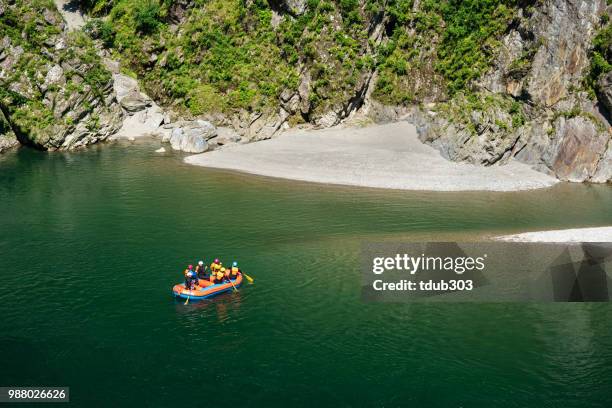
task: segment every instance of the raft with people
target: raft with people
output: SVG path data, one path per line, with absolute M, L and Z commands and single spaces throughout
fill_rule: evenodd
M 173 297 L 187 299 L 186 303 L 190 300 L 198 300 L 210 298 L 220 294 L 232 291 L 237 291 L 243 281 L 243 274 L 251 284 L 253 279 L 241 271 L 238 267 L 237 262 L 233 262 L 231 267 L 225 268 L 218 258 L 211 263 L 210 268 L 204 265 L 203 261 L 199 261 L 195 269 L 190 264 L 184 272 L 185 282 L 174 285 L 172 289 Z

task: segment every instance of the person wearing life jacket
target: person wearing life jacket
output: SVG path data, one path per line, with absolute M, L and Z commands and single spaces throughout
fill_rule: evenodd
M 216 273 L 216 279 L 215 283 L 219 283 L 217 284 L 223 283 L 224 277 L 224 268 L 223 268 L 217 272 Z
M 231 279 L 236 279 L 238 275 L 239 272 L 240 274 L 240 268 L 239 270 L 237 262 L 234 261 L 232 264 L 231 273 Z
M 184 273 L 184 283 L 185 289 L 189 289 L 190 285 L 189 268 L 185 269 L 183 273 Z
M 210 266 L 211 273 L 214 272 L 216 273 L 217 269 L 220 265 L 219 259 L 214 259 Z
M 189 265 L 187 270 L 185 272 L 185 287 L 190 290 L 193 290 L 195 285 L 195 280 L 197 279 L 195 273 L 193 269 L 193 265 Z
M 204 266 L 204 263 L 201 259 L 199 262 L 198 260 L 198 264 L 196 267 L 197 275 L 199 279 L 207 279 L 208 277 L 207 271 L 206 270 Z

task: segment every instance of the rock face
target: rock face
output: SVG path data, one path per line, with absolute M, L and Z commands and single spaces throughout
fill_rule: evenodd
M 597 172 L 599 162 L 606 151 L 609 139 L 609 133 L 599 131 L 594 123 L 587 118 L 579 117 L 569 119 L 559 118 L 555 125 L 555 131 L 550 148 L 546 151 L 544 159 L 550 162 L 550 167 L 560 179 L 571 181 L 582 181 L 590 179 Z
M 610 147 L 611 131 L 609 121 L 601 106 L 609 111 L 612 106 L 612 77 L 610 72 L 598 81 L 599 102 L 582 90 L 583 80 L 589 69 L 589 51 L 602 17 L 606 12 L 606 2 L 601 0 L 546 0 L 519 19 L 519 24 L 510 30 L 501 41 L 502 46 L 495 63 L 488 73 L 477 83 L 478 102 L 462 100 L 461 95 L 431 111 L 421 113 L 420 139 L 435 146 L 446 158 L 488 165 L 504 162 L 513 157 L 562 180 L 603 182 L 610 181 Z
M 19 145 L 19 143 L 15 135 L 12 131 L 4 115 L 0 111 L 0 153 L 15 147 Z
M 612 141 L 608 140 L 608 145 L 605 154 L 601 158 L 594 176 L 591 179 L 591 181 L 599 183 L 603 183 L 608 182 L 612 179 Z
M 0 153 L 3 153 L 2 152 L 18 146 L 20 144 L 19 143 L 14 135 L 0 135 Z
M 16 21 L 15 36 L 6 35 L 0 42 L 0 88 L 4 97 L 0 99 L 0 108 L 6 121 L 6 129 L 15 135 L 21 143 L 50 150 L 74 148 L 105 140 L 119 129 L 123 115 L 121 108 L 115 98 L 110 74 L 103 67 L 92 42 L 82 33 L 68 33 L 64 31 L 65 25 L 57 10 L 47 7 L 42 3 L 15 1 L 5 6 L 4 12 Z M 36 30 L 35 36 L 27 30 Z
M 599 95 L 599 99 L 608 111 L 608 112 L 612 112 L 612 71 L 599 78 L 598 85 Z

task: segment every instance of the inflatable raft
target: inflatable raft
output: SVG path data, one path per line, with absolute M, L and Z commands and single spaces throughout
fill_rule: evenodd
M 240 272 L 235 279 L 232 279 L 233 284 L 228 282 L 213 284 L 207 280 L 198 279 L 198 284 L 194 290 L 187 290 L 184 283 L 182 284 L 177 284 L 173 287 L 172 292 L 174 297 L 193 300 L 197 300 L 209 298 L 227 292 L 232 291 L 234 286 L 239 287 L 242 282 L 242 275 Z

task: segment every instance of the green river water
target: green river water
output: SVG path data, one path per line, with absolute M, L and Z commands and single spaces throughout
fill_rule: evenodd
M 365 304 L 360 297 L 359 251 L 362 241 L 391 240 L 478 240 L 502 233 L 612 224 L 612 186 L 561 185 L 546 190 L 510 193 L 442 193 L 389 191 L 306 184 L 187 166 L 176 154 L 156 155 L 148 144 L 127 148 L 115 145 L 94 147 L 79 153 L 44 153 L 23 149 L 0 156 L 0 385 L 70 386 L 72 406 L 278 406 L 579 407 L 612 405 L 612 306 L 608 304 Z M 256 283 L 214 299 L 186 305 L 171 298 L 170 288 L 182 279 L 180 270 L 200 257 L 237 260 Z

